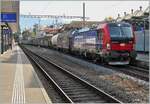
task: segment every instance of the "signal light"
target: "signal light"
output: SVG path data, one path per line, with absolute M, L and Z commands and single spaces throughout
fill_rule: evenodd
M 111 48 L 110 44 L 108 43 L 107 42 L 106 47 L 109 51 Z

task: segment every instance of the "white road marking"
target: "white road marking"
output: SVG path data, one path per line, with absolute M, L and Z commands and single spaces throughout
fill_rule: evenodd
M 25 104 L 25 94 L 24 83 L 23 72 L 22 61 L 20 53 L 21 54 L 19 51 L 19 47 L 17 45 L 17 50 L 16 48 L 18 56 L 17 58 L 17 62 L 15 75 L 14 84 L 12 98 L 12 104 Z

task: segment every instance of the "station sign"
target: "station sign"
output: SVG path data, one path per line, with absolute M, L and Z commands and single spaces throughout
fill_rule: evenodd
M 12 12 L 2 12 L 1 15 L 1 20 L 0 21 L 3 22 L 9 22 L 7 23 L 13 22 L 17 22 L 17 17 L 16 13 Z

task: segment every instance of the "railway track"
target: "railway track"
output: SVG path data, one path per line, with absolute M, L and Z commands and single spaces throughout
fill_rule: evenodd
M 130 73 L 133 73 L 133 75 L 137 75 L 136 76 L 141 78 L 142 79 L 146 81 L 149 81 L 149 70 L 135 66 L 129 65 L 126 66 L 130 69 Z
M 137 78 L 145 81 L 149 81 L 149 70 L 137 67 L 129 65 L 121 66 L 113 66 L 101 64 L 99 64 L 105 67 L 110 68 L 110 69 L 118 71 L 126 74 Z
M 91 62 L 95 64 L 100 65 L 107 68 L 118 71 L 123 73 L 137 78 L 145 81 L 149 81 L 149 70 L 146 69 L 148 68 L 144 68 L 136 66 L 130 65 L 118 66 L 114 66 L 108 65 L 104 63 L 98 62 L 94 60 L 93 62 L 93 60 L 89 60 L 89 59 L 77 56 L 74 56 L 70 55 L 73 57 L 79 58 L 86 61 Z
M 78 58 L 82 60 L 84 60 L 95 64 L 98 65 L 108 68 L 113 70 L 118 71 L 125 74 L 129 75 L 133 77 L 135 77 L 142 80 L 147 81 L 149 81 L 149 70 L 146 68 L 144 68 L 136 66 L 130 65 L 116 66 L 107 65 L 107 64 L 91 60 L 88 59 L 83 57 L 75 56 L 69 54 L 70 56 Z
M 144 68 L 143 68 L 136 66 L 131 65 L 117 66 L 111 66 L 103 63 L 92 61 L 94 60 L 89 60 L 86 58 L 87 59 L 77 56 L 73 56 L 69 54 L 66 54 L 71 56 L 74 57 L 79 58 L 79 59 L 87 61 L 95 64 L 100 65 L 104 67 L 109 68 L 113 70 L 119 71 L 120 72 L 131 76 L 145 81 L 149 81 L 149 69 L 148 71 L 146 67 L 146 69 Z
M 135 66 L 131 65 L 115 66 L 108 65 L 104 63 L 98 62 L 94 60 L 90 60 L 86 58 L 83 58 L 78 56 L 74 56 L 70 55 L 73 57 L 79 58 L 86 61 L 93 63 L 97 65 L 100 65 L 107 68 L 121 72 L 125 74 L 130 75 L 137 78 L 145 81 L 149 81 L 149 70 L 146 68 Z
M 147 73 L 149 73 L 149 70 L 144 68 L 139 67 L 131 65 L 127 65 L 127 66 L 140 72 Z
M 149 62 L 143 62 L 145 61 L 142 62 L 138 60 L 135 61 L 135 62 L 131 64 L 133 66 L 145 69 L 149 70 Z
M 117 99 L 113 97 L 107 93 L 96 87 L 92 85 L 86 81 L 82 79 L 70 72 L 61 67 L 54 63 L 50 61 L 45 58 L 38 55 L 32 52 L 24 47 L 22 47 L 22 48 L 26 54 L 30 57 L 39 68 L 40 69 L 41 69 L 44 75 L 48 78 L 50 82 L 55 88 L 62 97 L 66 103 L 123 103 Z

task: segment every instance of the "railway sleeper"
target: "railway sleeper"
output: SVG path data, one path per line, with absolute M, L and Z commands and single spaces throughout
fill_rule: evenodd
M 88 94 L 90 93 L 86 91 L 78 92 L 76 90 L 75 94 L 79 94 L 77 95 L 82 94 Z M 70 92 L 67 92 L 68 95 L 74 95 L 74 92 L 74 91 Z M 73 92 L 73 93 L 72 94 L 72 92 Z
M 83 97 L 85 98 L 80 99 L 82 98 L 76 98 L 72 101 L 82 103 L 83 102 L 84 103 L 88 102 L 87 103 L 91 102 L 91 103 L 95 102 L 94 103 L 96 102 L 101 103 L 107 103 L 105 101 L 99 98 L 100 99 L 96 98 L 90 99 L 87 97 Z

